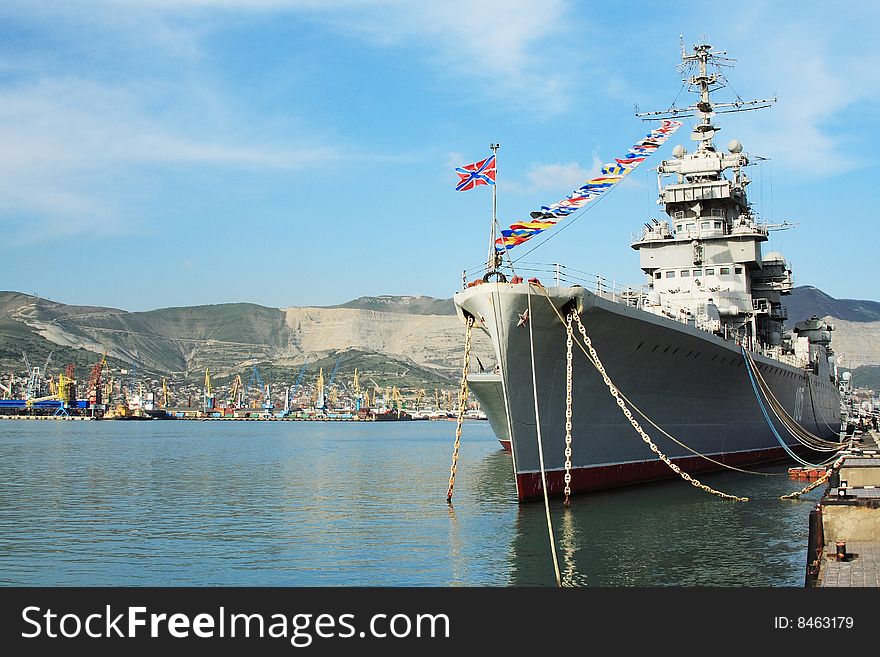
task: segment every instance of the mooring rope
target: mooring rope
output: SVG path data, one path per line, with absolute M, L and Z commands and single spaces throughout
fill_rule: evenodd
M 822 464 L 813 464 L 798 456 L 781 437 L 769 416 L 765 405 L 761 397 L 756 380 L 756 373 L 759 377 L 761 375 L 755 372 L 752 361 L 744 346 L 741 347 L 746 366 L 746 369 L 761 411 L 772 433 L 778 442 L 792 459 L 804 466 L 815 468 L 821 467 Z M 811 446 L 803 441 L 789 429 L 789 432 L 804 445 L 818 451 L 820 449 Z M 786 428 L 789 428 L 776 411 L 777 410 L 771 406 L 774 412 Z
M 662 434 L 683 448 L 697 456 L 725 468 L 749 474 L 764 476 L 780 476 L 780 473 L 763 473 L 750 471 L 735 467 L 712 458 L 695 450 L 684 443 L 678 440 L 660 427 L 648 416 L 642 411 L 615 386 L 616 393 L 642 417 Z M 597 363 L 581 343 L 575 340 L 575 342 L 586 358 L 600 373 L 605 369 L 601 367 L 601 363 Z M 545 289 L 544 291 L 545 297 L 562 323 L 567 325 L 566 321 L 553 303 Z M 572 310 L 570 316 L 576 318 L 580 326 L 580 320 L 576 312 Z
M 806 371 L 804 371 L 806 387 L 809 391 L 810 395 L 811 408 L 815 419 L 820 419 L 825 426 L 827 428 L 832 431 L 836 431 L 839 436 L 840 428 L 836 429 L 827 423 L 823 414 L 821 417 L 817 411 L 814 400 L 813 389 Z M 818 430 L 818 421 L 816 424 Z
M 751 355 L 742 347 L 744 357 L 748 370 L 749 366 L 766 398 L 771 409 L 777 418 L 790 434 L 802 444 L 816 451 L 836 452 L 846 446 L 847 442 L 839 442 L 829 441 L 813 434 L 802 427 L 795 419 L 790 416 L 774 394 L 757 367 Z M 833 455 L 829 460 L 833 460 Z
M 536 369 L 534 352 L 533 319 L 531 303 L 531 295 L 532 283 L 528 282 L 528 319 L 527 323 L 529 328 L 530 350 L 534 404 L 538 452 L 546 518 L 554 570 L 557 586 L 561 587 L 562 583 L 556 550 L 555 541 L 550 510 L 546 479 L 541 431 L 536 375 Z
M 674 437 L 657 424 L 621 391 L 617 389 L 618 394 L 629 405 L 647 422 L 667 438 L 696 456 L 706 460 L 724 468 L 743 473 L 760 476 L 785 476 L 785 473 L 769 473 L 752 471 L 733 466 L 717 460 L 694 449 Z M 567 322 L 553 303 L 545 289 L 544 291 L 545 295 L 551 307 L 555 312 L 560 321 L 567 326 Z M 578 346 L 588 361 L 596 367 L 596 365 L 589 353 L 580 342 L 575 341 Z
M 722 492 L 707 485 L 692 477 L 679 466 L 672 462 L 670 458 L 660 450 L 634 417 L 611 380 L 602 364 L 581 320 L 579 315 L 575 312 L 574 317 L 584 342 L 592 357 L 593 364 L 602 377 L 612 396 L 623 414 L 650 449 L 674 472 L 690 484 L 707 492 L 725 499 L 729 499 L 737 501 L 748 501 L 748 498 Z
M 701 488 L 719 496 L 740 501 L 748 501 L 749 497 L 741 497 L 720 492 L 702 484 L 685 473 L 667 459 L 663 453 L 658 450 L 628 411 L 622 400 L 630 405 L 647 421 L 667 437 L 694 454 L 726 468 L 748 474 L 767 475 L 775 475 L 783 473 L 761 473 L 748 471 L 720 462 L 700 453 L 679 441 L 659 427 L 621 392 L 613 384 L 604 369 L 580 319 L 579 314 L 573 309 L 568 316 L 577 322 L 580 331 L 589 350 L 589 353 L 579 341 L 575 341 L 587 359 L 599 372 L 624 414 L 643 439 L 651 448 L 668 466 L 693 485 Z M 789 499 L 795 499 L 819 486 L 830 478 L 841 466 L 846 457 L 838 455 L 837 460 L 826 471 L 824 475 L 801 490 L 778 497 L 780 500 Z M 541 290 L 562 324 L 570 326 L 556 307 L 546 290 L 542 285 Z M 774 427 L 765 412 L 765 417 L 772 428 Z M 774 429 L 774 433 L 779 441 L 784 444 Z
M 455 436 L 453 455 L 447 494 L 447 503 L 451 505 L 457 470 L 457 463 L 459 456 L 460 444 L 464 414 L 468 392 L 468 384 L 467 379 L 469 368 L 469 360 L 471 345 L 472 329 L 474 322 L 473 316 L 467 316 L 464 355 L 461 380 L 459 394 L 459 404 Z
M 828 468 L 827 468 L 825 473 L 815 481 L 799 491 L 781 496 L 778 498 L 782 500 L 789 499 L 797 499 L 802 495 L 814 489 L 830 479 L 831 475 L 839 469 L 845 460 L 845 456 L 840 456 L 834 464 Z

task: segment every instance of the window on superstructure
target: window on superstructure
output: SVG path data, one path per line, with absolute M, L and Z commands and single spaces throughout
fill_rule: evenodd
M 667 271 L 666 274 L 666 278 L 674 278 L 675 276 L 675 271 Z
M 729 275 L 730 273 L 730 268 L 728 267 L 721 267 L 720 270 L 720 275 Z
M 687 225 L 686 223 L 686 228 L 688 231 L 692 231 L 695 230 L 695 223 L 688 223 Z
M 705 271 L 706 276 L 709 276 L 714 275 L 714 268 L 707 268 Z
M 682 226 L 683 225 L 680 224 L 676 225 L 676 230 L 677 232 L 681 232 L 682 230 Z
M 701 224 L 701 229 L 705 230 L 709 230 L 710 228 L 710 222 L 704 222 L 702 223 Z
M 743 268 L 741 267 L 735 267 L 735 274 L 742 274 L 743 272 Z
M 658 271 L 657 273 L 656 271 L 654 275 L 655 279 L 661 279 L 662 273 Z
M 702 270 L 698 269 L 694 269 L 692 272 L 693 276 L 696 277 L 701 276 L 702 274 Z
M 714 228 L 717 229 L 721 229 L 722 227 L 722 222 L 718 221 L 715 221 L 714 224 Z
M 680 276 L 683 277 L 688 277 L 690 276 L 690 272 L 687 270 L 681 270 L 680 272 Z

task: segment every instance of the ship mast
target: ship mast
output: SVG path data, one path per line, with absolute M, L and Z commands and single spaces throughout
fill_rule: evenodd
M 688 80 L 691 86 L 695 86 L 699 89 L 700 100 L 694 105 L 700 118 L 700 123 L 694 128 L 692 139 L 700 141 L 699 149 L 703 151 L 715 149 L 712 139 L 717 129 L 710 120 L 714 115 L 712 103 L 710 97 L 710 85 L 718 82 L 719 73 L 708 74 L 708 65 L 710 51 L 708 45 L 699 45 L 694 48 L 694 55 L 682 55 L 683 66 L 696 62 L 699 68 L 699 73 Z
M 672 106 L 666 110 L 636 113 L 637 117 L 647 120 L 673 119 L 698 116 L 701 120 L 693 129 L 691 140 L 700 142 L 698 149 L 703 152 L 715 150 L 712 139 L 719 128 L 713 125 L 712 118 L 719 113 L 732 113 L 766 108 L 776 102 L 777 97 L 745 101 L 738 97 L 735 102 L 723 103 L 712 102 L 710 93 L 727 85 L 720 68 L 725 66 L 730 68 L 736 60 L 727 56 L 727 51 L 713 50 L 711 45 L 704 43 L 694 45 L 692 54 L 687 54 L 682 46 L 682 61 L 677 68 L 682 73 L 695 72 L 682 80 L 689 85 L 689 90 L 699 94 L 699 101 L 683 108 Z M 716 69 L 710 73 L 710 67 Z
M 722 336 L 738 335 L 753 349 L 765 346 L 782 349 L 784 311 L 779 298 L 793 287 L 789 269 L 780 253 L 761 254 L 761 244 L 766 241 L 769 227 L 759 222 L 748 201 L 745 187 L 751 182 L 742 169 L 749 165 L 749 158 L 736 138 L 727 143 L 727 153 L 717 150 L 713 140 L 719 128 L 714 123 L 716 114 L 741 112 L 769 107 L 777 98 L 745 101 L 737 95 L 734 102 L 714 102 L 711 94 L 728 85 L 721 68 L 732 66 L 735 61 L 701 39 L 689 53 L 682 49 L 678 70 L 695 100 L 689 106 L 635 114 L 644 120 L 678 119 L 693 116 L 691 140 L 698 144 L 691 154 L 680 144 L 673 149 L 672 156 L 657 167 L 660 200 L 670 221 L 654 221 L 631 246 L 640 251 L 640 263 L 656 295 L 653 312 L 678 318 L 682 313 L 697 324 Z M 664 186 L 662 178 L 674 174 L 677 179 Z
M 495 243 L 497 228 L 497 151 L 500 147 L 500 143 L 490 143 L 489 147 L 493 152 L 495 159 L 495 184 L 492 185 L 492 213 L 490 229 L 490 233 L 487 262 L 487 273 L 495 272 L 499 264 L 499 259 L 496 254 Z

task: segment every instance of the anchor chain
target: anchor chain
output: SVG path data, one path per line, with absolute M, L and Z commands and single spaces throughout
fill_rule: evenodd
M 739 501 L 748 501 L 749 497 L 742 497 L 725 493 L 714 489 L 692 477 L 669 459 L 658 447 L 642 428 L 627 406 L 605 370 L 578 314 L 572 313 L 574 319 L 583 338 L 584 343 L 589 351 L 592 362 L 602 377 L 611 394 L 624 415 L 649 448 L 674 472 L 690 484 L 707 492 L 723 498 Z
M 459 403 L 454 445 L 450 475 L 447 494 L 447 503 L 451 505 L 457 470 L 457 463 L 459 456 L 463 420 L 468 392 L 468 388 L 467 377 L 469 369 L 469 360 L 471 345 L 472 328 L 475 320 L 472 316 L 467 316 L 464 355 L 460 388 L 459 393 Z
M 567 322 L 566 359 L 566 385 L 565 438 L 565 451 L 564 449 L 565 460 L 564 465 L 565 469 L 564 480 L 565 484 L 564 491 L 564 506 L 570 506 L 571 488 L 571 469 L 572 465 L 571 460 L 572 451 L 571 447 L 572 441 L 571 431 L 572 425 L 572 356 L 573 337 L 572 320 L 573 310 L 568 316 Z

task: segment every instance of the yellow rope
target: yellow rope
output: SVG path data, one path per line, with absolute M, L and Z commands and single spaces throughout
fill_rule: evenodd
M 451 505 L 457 470 L 457 463 L 459 456 L 461 438 L 464 413 L 468 394 L 468 384 L 467 379 L 469 367 L 469 358 L 471 346 L 471 338 L 474 319 L 471 315 L 467 317 L 465 344 L 461 381 L 459 395 L 459 404 L 452 462 L 447 494 L 447 503 Z
M 666 437 L 688 451 L 697 456 L 722 467 L 747 474 L 762 476 L 785 476 L 785 473 L 770 473 L 758 472 L 747 470 L 721 462 L 706 455 L 701 453 L 675 438 L 658 425 L 637 406 L 621 391 L 617 389 L 618 395 L 637 412 L 642 418 Z M 578 346 L 591 364 L 595 365 L 589 353 L 580 342 L 576 342 Z M 567 323 L 548 296 L 548 301 L 561 321 L 567 326 Z
M 589 353 L 588 355 L 580 341 L 575 341 L 602 377 L 611 394 L 623 414 L 648 446 L 669 468 L 683 479 L 692 485 L 711 494 L 727 499 L 738 501 L 748 501 L 749 498 L 730 494 L 714 489 L 692 477 L 669 459 L 667 455 L 663 453 L 642 428 L 626 404 L 621 393 L 613 383 L 604 368 L 589 338 L 577 312 L 572 312 L 573 318 L 577 324 Z M 545 289 L 545 295 L 559 318 L 565 325 L 565 320 L 556 308 Z
M 554 570 L 557 586 L 562 587 L 561 575 L 556 552 L 555 541 L 551 517 L 544 462 L 538 399 L 534 351 L 533 328 L 532 330 L 533 318 L 531 303 L 531 293 L 532 283 L 528 282 L 528 319 L 533 390 L 534 406 L 536 426 L 537 443 L 544 501 L 547 526 Z

